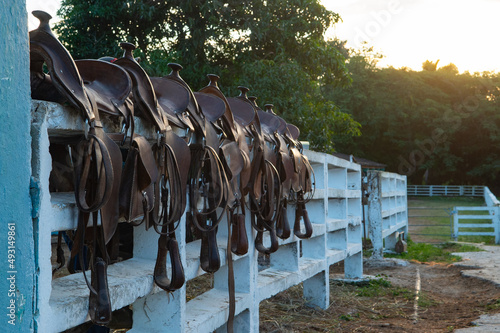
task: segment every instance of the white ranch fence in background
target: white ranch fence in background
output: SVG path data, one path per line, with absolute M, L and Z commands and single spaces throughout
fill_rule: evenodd
M 324 309 L 329 306 L 329 266 L 344 260 L 345 278 L 359 278 L 363 276 L 362 257 L 362 241 L 361 166 L 329 155 L 306 150 L 306 154 L 314 168 L 316 179 L 316 193 L 307 206 L 314 229 L 313 236 L 305 241 L 293 237 L 281 242 L 279 250 L 270 256 L 270 267 L 259 272 L 256 252 L 251 240 L 248 254 L 241 256 L 233 255 L 236 287 L 236 307 L 235 332 L 259 332 L 259 302 L 302 282 L 305 297 L 311 304 Z M 81 273 L 52 279 L 51 250 L 51 232 L 76 229 L 78 215 L 73 193 L 49 193 L 49 179 L 52 163 L 49 147 L 51 139 L 75 133 L 83 127 L 78 112 L 54 103 L 33 101 L 32 114 L 32 137 L 33 197 L 39 201 L 34 210 L 36 274 L 35 331 L 45 333 L 62 331 L 89 320 L 87 313 L 89 292 Z M 222 267 L 214 275 L 214 284 L 212 289 L 191 300 L 186 301 L 186 285 L 169 296 L 152 282 L 158 236 L 152 228 L 148 232 L 141 226 L 134 229 L 133 258 L 109 266 L 108 271 L 108 282 L 114 310 L 130 305 L 133 310 L 133 332 L 201 332 L 224 331 L 228 313 L 226 248 L 227 223 L 223 220 L 219 228 L 218 238 Z M 395 232 L 406 229 L 406 203 L 405 178 L 385 173 L 381 176 L 384 225 L 391 235 L 384 231 L 385 237 L 390 237 Z M 199 265 L 200 241 L 186 243 L 186 226 L 183 218 L 176 233 L 187 281 L 204 274 Z M 136 131 L 152 139 L 154 130 L 142 127 L 138 118 Z M 254 240 L 255 234 L 248 219 L 246 226 L 249 236 Z M 294 206 L 289 206 L 289 221 L 294 222 Z M 119 131 L 118 124 L 104 123 L 108 127 Z
M 491 236 L 495 237 L 495 243 L 500 245 L 500 202 L 491 192 L 488 187 L 484 186 L 483 195 L 486 206 L 480 207 L 454 207 L 453 214 L 454 231 L 453 238 L 457 241 L 459 236 Z
M 408 235 L 407 182 L 406 176 L 382 171 L 367 171 L 368 196 L 368 204 L 365 210 L 367 228 L 373 247 L 373 256 L 382 258 L 384 249 L 393 251 L 400 236 L 404 236 Z
M 407 185 L 407 195 L 410 196 L 474 196 L 479 197 L 484 195 L 484 186 L 474 186 L 442 185 Z

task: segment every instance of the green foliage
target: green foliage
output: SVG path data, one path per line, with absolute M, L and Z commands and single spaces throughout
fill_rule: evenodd
M 356 295 L 362 297 L 376 297 L 384 295 L 387 293 L 387 289 L 392 287 L 391 282 L 381 277 L 376 279 L 371 280 L 366 284 L 360 285 Z
M 316 0 L 247 0 L 243 1 L 227 0 L 177 0 L 165 2 L 150 0 L 105 1 L 101 0 L 63 0 L 59 15 L 64 19 L 55 26 L 59 37 L 75 58 L 98 58 L 105 55 L 120 56 L 119 41 L 130 41 L 139 47 L 135 54 L 141 57 L 141 64 L 151 76 L 168 75 L 168 62 L 177 62 L 185 67 L 181 74 L 195 91 L 207 84 L 206 74 L 212 73 L 220 75 L 222 89 L 229 97 L 237 94 L 236 87 L 240 85 L 249 86 L 252 95 L 258 96 L 261 105 L 271 103 L 275 105 L 275 110 L 289 122 L 295 123 L 302 131 L 301 140 L 310 140 L 312 148 L 333 153 L 336 143 L 360 135 L 360 125 L 349 114 L 338 108 L 334 100 L 325 96 L 325 88 L 347 86 L 351 81 L 345 65 L 346 50 L 342 42 L 324 39 L 326 30 L 341 19 L 339 15 L 328 10 Z
M 375 66 L 378 55 L 370 49 L 366 48 L 360 52 L 352 53 L 348 59 L 347 66 L 353 80 L 352 85 L 346 88 L 336 87 L 324 90 L 328 99 L 334 100 L 341 111 L 349 113 L 361 124 L 362 136 L 358 138 L 350 137 L 337 143 L 337 150 L 386 164 L 389 171 L 407 174 L 409 184 L 434 184 L 487 185 L 495 191 L 500 189 L 498 185 L 500 175 L 500 73 L 467 73 L 459 74 L 455 65 L 450 64 L 437 69 L 437 62 L 426 61 L 423 71 L 414 71 L 404 68 L 379 68 Z

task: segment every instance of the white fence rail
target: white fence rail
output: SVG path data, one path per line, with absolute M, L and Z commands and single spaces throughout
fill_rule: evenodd
M 316 194 L 307 206 L 314 229 L 313 236 L 305 241 L 293 237 L 281 242 L 279 250 L 271 255 L 269 268 L 259 271 L 257 263 L 257 254 L 251 241 L 248 254 L 241 256 L 233 256 L 236 286 L 236 307 L 235 332 L 259 332 L 259 302 L 303 281 L 304 296 L 313 304 L 322 308 L 329 307 L 329 266 L 344 260 L 345 276 L 351 278 L 362 277 L 361 170 L 359 165 L 324 154 L 306 151 L 316 175 Z M 45 333 L 65 330 L 89 320 L 87 313 L 89 292 L 81 273 L 52 279 L 51 250 L 51 232 L 76 228 L 77 211 L 72 193 L 50 193 L 49 188 L 49 178 L 52 166 L 52 160 L 49 152 L 50 140 L 57 136 L 77 133 L 77 129 L 83 128 L 77 111 L 52 103 L 33 101 L 32 115 L 33 161 L 33 177 L 38 191 L 39 205 L 35 207 L 36 215 L 34 221 L 35 233 L 36 275 L 35 331 Z M 134 229 L 134 248 L 133 258 L 110 266 L 108 270 L 108 282 L 114 310 L 130 305 L 133 310 L 133 332 L 205 332 L 220 331 L 224 329 L 228 314 L 227 269 L 225 262 L 227 221 L 221 221 L 218 236 L 222 267 L 214 276 L 214 288 L 191 300 L 186 300 L 186 285 L 169 296 L 153 284 L 153 273 L 158 235 L 151 229 L 147 231 L 140 227 Z M 389 185 L 384 190 L 384 225 L 395 231 L 406 228 L 405 178 L 382 180 Z M 183 219 L 176 233 L 187 281 L 204 274 L 199 265 L 199 241 L 186 243 L 186 227 Z M 255 234 L 247 220 L 247 233 L 254 238 Z M 289 220 L 293 221 L 294 208 L 289 206 Z
M 484 195 L 483 195 L 485 202 L 486 206 L 491 207 L 496 207 L 500 206 L 500 202 L 496 197 L 489 189 L 488 187 L 484 187 Z
M 454 231 L 453 238 L 457 241 L 459 236 L 491 236 L 495 237 L 495 243 L 500 245 L 500 202 L 492 193 L 486 185 L 484 188 L 484 198 L 486 206 L 482 207 L 455 207 L 453 211 L 453 225 Z
M 499 225 L 499 207 L 454 207 L 454 239 L 457 240 L 459 236 L 491 236 L 495 237 L 495 243 L 500 244 Z
M 382 257 L 385 243 L 385 249 L 394 250 L 396 242 L 397 242 L 401 233 L 408 234 L 408 217 L 406 183 L 406 176 L 393 173 L 378 171 L 368 171 L 367 176 L 368 190 L 367 221 L 369 236 L 372 242 L 374 250 L 373 255 L 377 257 Z
M 479 197 L 484 195 L 484 186 L 466 186 L 444 185 L 407 185 L 407 195 L 410 196 L 474 196 Z

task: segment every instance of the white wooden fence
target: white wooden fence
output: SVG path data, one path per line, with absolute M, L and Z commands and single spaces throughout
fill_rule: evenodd
M 470 186 L 440 185 L 407 185 L 407 195 L 410 196 L 484 196 L 484 186 Z
M 326 309 L 329 305 L 329 266 L 344 260 L 346 278 L 362 277 L 361 170 L 359 165 L 321 153 L 306 151 L 316 175 L 316 193 L 307 206 L 314 229 L 312 238 L 303 241 L 293 237 L 281 242 L 279 250 L 271 255 L 269 268 L 258 272 L 257 254 L 251 241 L 249 253 L 243 256 L 233 256 L 236 287 L 236 307 L 235 332 L 259 332 L 259 302 L 299 283 L 303 283 L 304 295 L 313 305 Z M 36 282 L 34 331 L 46 333 L 63 331 L 89 320 L 87 313 L 89 291 L 81 274 L 74 274 L 52 280 L 51 251 L 51 232 L 76 229 L 77 211 L 72 193 L 49 193 L 49 177 L 52 166 L 49 150 L 50 139 L 75 133 L 83 127 L 78 112 L 53 103 L 33 101 L 32 116 L 32 139 L 33 197 L 39 199 L 34 208 Z M 158 235 L 152 229 L 146 232 L 142 227 L 134 228 L 134 258 L 109 266 L 108 279 L 113 309 L 129 306 L 133 309 L 133 332 L 208 332 L 224 330 L 228 314 L 226 247 L 225 233 L 228 226 L 224 220 L 219 228 L 218 238 L 222 267 L 214 276 L 213 288 L 190 301 L 186 301 L 186 285 L 168 297 L 165 292 L 154 285 L 152 275 L 155 262 Z M 400 230 L 406 230 L 406 204 L 405 177 L 382 176 L 382 212 L 386 238 Z M 187 281 L 205 273 L 199 267 L 199 241 L 186 243 L 186 227 L 183 219 L 176 233 Z M 246 221 L 248 234 L 255 237 L 250 221 Z M 294 208 L 289 206 L 289 220 L 294 221 Z M 148 136 L 148 131 L 138 124 L 138 132 Z M 118 127 L 118 124 L 104 123 L 109 127 Z
M 453 214 L 454 231 L 453 238 L 457 241 L 459 236 L 491 236 L 495 237 L 495 243 L 500 245 L 500 203 L 492 193 L 488 187 L 484 187 L 484 198 L 486 206 L 482 207 L 454 207 Z
M 378 171 L 368 171 L 367 175 L 368 191 L 368 201 L 366 219 L 369 235 L 373 245 L 373 257 L 382 257 L 385 243 L 385 249 L 394 250 L 396 242 L 398 241 L 400 234 L 408 235 L 408 216 L 407 203 L 406 176 L 393 173 Z

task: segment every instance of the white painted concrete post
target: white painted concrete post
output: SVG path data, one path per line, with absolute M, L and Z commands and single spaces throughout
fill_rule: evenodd
M 155 293 L 149 295 L 138 299 L 132 304 L 133 314 L 133 329 L 129 332 L 164 332 L 170 330 L 181 332 L 185 331 L 186 295 L 186 284 L 182 288 L 170 294 L 154 285 Z M 143 225 L 134 228 L 134 258 L 138 258 L 150 260 L 153 269 L 157 254 L 158 234 L 152 227 L 147 232 Z M 182 265 L 186 268 L 186 222 L 184 214 L 176 231 L 176 238 L 178 242 Z
M 345 278 L 349 279 L 362 278 L 363 276 L 363 261 L 362 252 L 358 252 L 358 253 L 348 256 L 344 261 L 344 270 Z
M 391 250 L 393 251 L 395 250 L 395 246 L 398 240 L 399 240 L 399 236 L 397 232 L 396 232 L 389 235 L 384 239 L 385 243 L 385 247 L 383 247 L 387 250 Z
M 52 167 L 52 161 L 49 151 L 50 144 L 47 129 L 46 117 L 47 115 L 47 103 L 40 103 L 33 115 L 31 134 L 32 138 L 33 154 L 32 173 L 38 184 L 39 192 L 39 204 L 38 217 L 33 224 L 39 239 L 35 244 L 35 250 L 37 258 L 37 286 L 36 290 L 37 306 L 35 310 L 35 321 L 37 329 L 41 332 L 50 331 L 51 324 L 49 319 L 52 313 L 49 303 L 51 292 L 52 269 L 51 264 L 51 225 L 46 223 L 52 219 L 51 202 L 51 197 L 49 191 L 49 178 Z
M 298 241 L 283 245 L 281 245 L 277 251 L 271 254 L 270 260 L 270 264 L 272 268 L 285 271 L 297 271 L 299 268 L 298 262 L 299 260 L 299 254 Z
M 495 242 L 496 244 L 500 244 L 500 207 L 497 206 L 492 209 L 494 215 L 495 215 L 493 223 L 495 227 Z
M 459 227 L 459 223 L 457 207 L 454 207 L 453 210 L 453 221 L 454 233 L 453 238 L 456 242 L 458 239 Z
M 368 200 L 368 216 L 367 220 L 369 224 L 369 232 L 373 247 L 373 251 L 372 258 L 383 258 L 383 241 L 382 232 L 383 228 L 381 191 L 380 190 L 381 183 L 380 178 L 380 172 L 376 171 L 368 171 L 368 191 L 369 195 Z
M 309 305 L 315 306 L 324 309 L 328 309 L 330 301 L 329 296 L 330 289 L 329 286 L 329 270 L 325 268 L 325 270 L 308 279 L 303 282 L 303 295 L 307 300 Z

